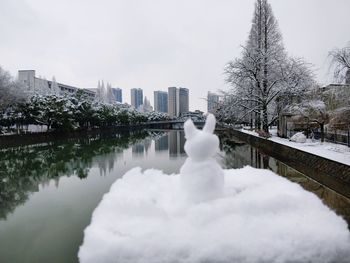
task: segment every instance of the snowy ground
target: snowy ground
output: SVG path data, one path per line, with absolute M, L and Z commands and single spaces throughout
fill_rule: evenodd
M 180 175 L 167 175 L 157 170 L 148 170 L 142 173 L 140 167 L 130 171 L 112 185 L 110 192 L 105 195 L 93 214 L 91 224 L 85 229 L 84 240 L 79 252 L 80 263 L 108 262 L 151 263 L 165 263 L 180 262 L 185 263 L 218 262 L 222 263 L 239 262 L 347 262 L 350 257 L 350 236 L 346 222 L 327 207 L 312 193 L 303 190 L 301 186 L 275 174 L 271 171 L 246 167 L 242 169 L 225 170 L 225 187 L 223 196 L 213 200 L 198 203 L 186 202 L 180 180 Z
M 278 137 L 277 134 L 277 130 L 273 129 L 269 132 L 273 135 L 269 140 L 294 148 L 326 158 L 335 161 L 348 165 L 350 165 L 350 147 L 343 145 L 326 142 L 322 143 L 319 141 L 313 141 L 309 139 L 304 143 L 300 143 L 292 142 L 287 139 Z M 247 130 L 245 129 L 241 129 L 242 132 L 256 136 L 260 136 L 256 132 Z

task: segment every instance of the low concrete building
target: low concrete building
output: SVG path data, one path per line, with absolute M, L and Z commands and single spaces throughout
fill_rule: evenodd
M 36 73 L 35 70 L 18 70 L 18 81 L 25 87 L 26 87 L 28 92 L 32 94 L 44 95 L 48 95 L 53 94 L 52 85 L 52 81 L 47 80 L 42 78 L 36 77 Z M 81 89 L 77 87 L 72 86 L 60 83 L 57 83 L 59 90 L 59 95 L 70 94 L 75 94 L 78 90 L 82 90 L 82 91 L 89 99 L 94 99 L 95 95 L 94 91 L 86 89 Z

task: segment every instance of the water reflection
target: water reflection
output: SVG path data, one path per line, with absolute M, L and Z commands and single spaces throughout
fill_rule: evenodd
M 185 139 L 184 132 L 180 131 L 182 132 L 170 132 L 168 136 L 169 151 L 169 155 L 171 158 L 175 158 L 180 156 L 184 156 L 185 154 L 184 147 Z
M 169 136 L 167 135 L 163 135 L 165 136 L 162 136 L 156 140 L 155 141 L 155 151 L 158 152 L 164 151 L 168 151 L 169 146 L 168 139 L 169 141 Z
M 145 148 L 144 144 L 138 143 L 132 146 L 132 157 L 140 157 L 144 155 Z
M 64 176 L 76 176 L 82 179 L 87 177 L 89 171 L 92 166 L 98 166 L 101 175 L 105 175 L 107 171 L 111 171 L 114 167 L 114 163 L 123 152 L 123 149 L 127 148 L 131 145 L 141 145 L 144 150 L 143 144 L 139 144 L 138 142 L 149 136 L 157 136 L 143 130 L 143 132 L 132 133 L 116 134 L 111 137 L 103 138 L 99 136 L 95 137 L 68 140 L 64 142 L 50 142 L 43 144 L 16 147 L 0 150 L 0 219 L 6 219 L 6 216 L 14 210 L 19 205 L 23 203 L 27 200 L 30 193 L 39 191 L 39 183 L 43 186 L 48 185 L 52 178 L 55 180 L 55 185 L 59 187 L 59 177 Z

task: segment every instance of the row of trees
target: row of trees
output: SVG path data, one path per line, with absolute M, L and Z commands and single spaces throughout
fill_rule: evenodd
M 276 121 L 278 113 L 281 109 L 280 105 L 284 105 L 297 97 L 302 97 L 304 92 L 315 85 L 314 78 L 309 64 L 302 59 L 298 58 L 289 57 L 283 46 L 281 33 L 278 28 L 278 24 L 273 14 L 270 4 L 265 0 L 257 0 L 255 4 L 255 10 L 253 16 L 252 25 L 247 42 L 242 48 L 242 52 L 241 57 L 229 62 L 225 69 L 228 83 L 232 85 L 233 89 L 224 94 L 224 101 L 218 110 L 217 115 L 222 120 L 246 122 L 258 129 L 262 129 L 268 133 L 269 125 Z
M 128 125 L 137 124 L 149 121 L 158 121 L 170 119 L 167 114 L 155 112 L 146 113 L 142 113 L 132 109 L 123 107 L 120 105 L 107 104 L 89 100 L 82 93 L 78 92 L 75 96 L 58 96 L 54 95 L 42 96 L 36 95 L 26 102 L 17 103 L 7 108 L 0 117 L 0 126 L 9 128 L 16 126 L 17 129 L 24 129 L 30 125 L 45 125 L 48 130 L 54 129 L 59 130 L 86 129 L 93 127 L 103 127 L 117 125 Z

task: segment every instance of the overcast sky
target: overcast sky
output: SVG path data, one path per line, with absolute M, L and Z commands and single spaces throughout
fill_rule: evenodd
M 190 109 L 206 110 L 205 98 L 208 91 L 214 91 L 227 88 L 224 81 L 223 70 L 225 63 L 240 55 L 240 45 L 245 43 L 250 29 L 255 0 L 56 0 L 0 0 L 0 65 L 16 76 L 18 69 L 35 69 L 37 76 L 44 76 L 50 80 L 54 74 L 58 82 L 86 88 L 96 87 L 98 80 L 103 80 L 123 89 L 123 99 L 130 103 L 130 88 L 142 88 L 153 105 L 153 90 L 166 90 L 170 86 L 181 86 L 190 89 Z M 322 85 L 331 82 L 327 58 L 328 51 L 336 47 L 344 47 L 350 40 L 350 0 L 270 0 L 275 15 L 279 23 L 285 46 L 290 55 L 302 57 L 314 65 L 318 80 Z

